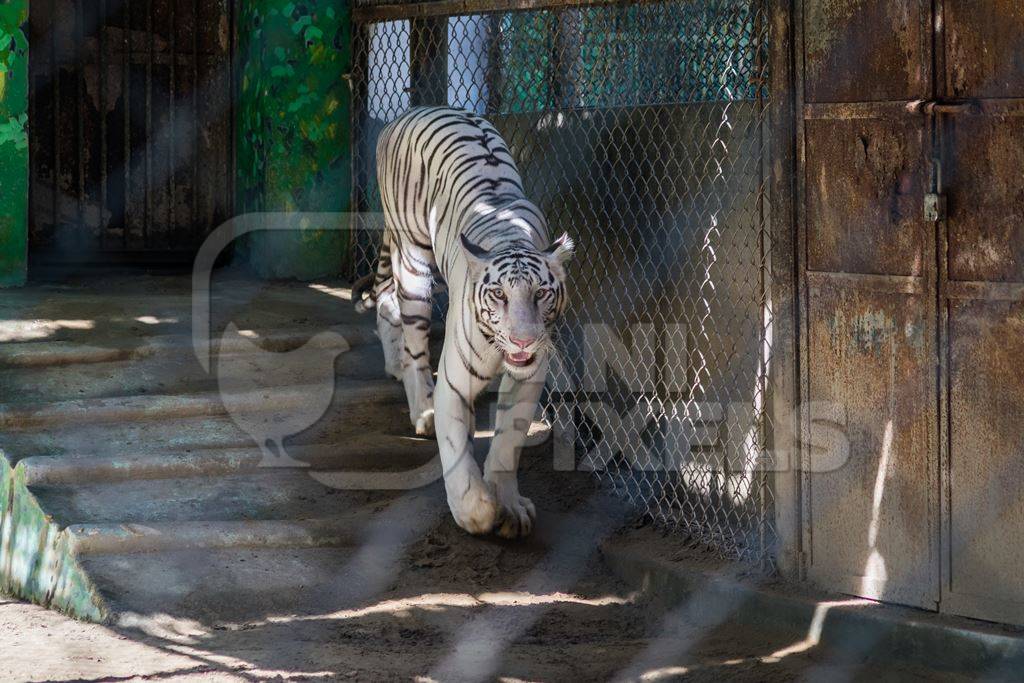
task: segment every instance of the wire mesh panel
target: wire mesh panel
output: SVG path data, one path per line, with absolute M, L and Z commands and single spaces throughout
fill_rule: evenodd
M 570 311 L 558 331 L 559 358 L 552 372 L 545 408 L 562 446 L 570 445 L 572 466 L 591 470 L 655 519 L 675 526 L 726 556 L 755 559 L 771 567 L 772 519 L 766 413 L 771 338 L 767 182 L 768 55 L 765 0 L 681 0 L 608 5 L 560 5 L 522 10 L 491 4 L 472 15 L 474 4 L 441 2 L 375 7 L 373 0 L 362 0 L 356 31 L 354 91 L 355 206 L 368 214 L 355 219 L 356 274 L 370 273 L 376 258 L 378 232 L 364 222 L 380 208 L 373 150 L 381 127 L 412 105 L 447 104 L 481 113 L 501 131 L 518 162 L 528 197 L 544 210 L 554 232 L 567 231 L 577 242 L 577 257 L 570 269 Z

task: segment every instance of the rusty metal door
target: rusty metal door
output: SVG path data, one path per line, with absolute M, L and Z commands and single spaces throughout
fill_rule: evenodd
M 931 4 L 912 0 L 865 0 L 855 3 L 803 0 L 798 24 L 798 62 L 802 68 L 798 101 L 804 110 L 798 120 L 800 183 L 799 256 L 803 275 L 801 340 L 803 405 L 805 560 L 809 578 L 825 586 L 858 596 L 935 609 L 939 598 L 938 555 L 936 320 L 935 225 L 925 220 L 921 202 L 928 189 L 932 131 L 928 117 L 906 103 L 933 98 Z
M 1017 0 L 946 1 L 940 4 L 942 33 L 938 34 L 942 78 L 937 78 L 941 105 L 936 108 L 943 191 L 948 201 L 948 217 L 940 233 L 940 320 L 943 332 L 945 431 L 942 456 L 943 546 L 943 610 L 986 619 L 1024 624 L 1024 582 L 1020 578 L 1024 560 L 1024 499 L 1019 490 L 1024 477 L 1024 182 L 1024 4 Z
M 803 70 L 797 97 L 803 108 L 799 138 L 801 178 L 802 366 L 806 566 L 813 581 L 852 594 L 993 620 L 1024 624 L 1024 500 L 1017 491 L 1024 476 L 1024 134 L 1024 6 L 1017 0 L 956 1 L 866 0 L 856 3 L 803 0 L 798 54 Z
M 230 216 L 232 205 L 233 152 L 231 55 L 232 49 L 232 3 L 227 0 L 33 0 L 31 7 L 30 245 L 35 262 L 179 261 L 189 259 L 205 235 Z

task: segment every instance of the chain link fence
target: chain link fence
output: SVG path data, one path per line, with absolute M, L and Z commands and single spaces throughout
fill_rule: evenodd
M 440 103 L 472 110 L 488 118 L 501 131 L 518 162 L 528 197 L 544 210 L 554 232 L 566 231 L 577 240 L 577 257 L 571 265 L 570 311 L 557 333 L 561 359 L 552 372 L 544 410 L 575 467 L 589 469 L 657 521 L 669 524 L 724 556 L 754 560 L 771 570 L 773 527 L 767 399 L 771 353 L 768 205 L 768 57 L 766 0 L 681 0 L 627 4 L 551 5 L 443 0 L 382 6 L 375 0 L 357 1 L 354 54 L 354 207 L 368 215 L 380 209 L 373 150 L 381 127 L 411 106 Z M 374 269 L 379 234 L 357 217 L 353 229 L 356 276 Z

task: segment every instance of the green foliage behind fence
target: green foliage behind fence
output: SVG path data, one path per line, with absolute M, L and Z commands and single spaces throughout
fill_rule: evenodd
M 331 0 L 247 0 L 238 7 L 239 84 L 237 134 L 237 212 L 276 211 L 342 212 L 348 209 L 351 191 L 349 130 L 351 98 L 345 77 L 351 62 L 349 5 Z M 339 273 L 346 256 L 347 236 L 317 224 L 293 233 L 257 235 L 245 246 L 251 263 L 265 276 L 306 278 Z
M 27 127 L 28 91 L 28 43 L 23 29 L 28 19 L 28 0 L 4 0 L 0 5 L 0 286 L 18 285 L 24 283 L 26 264 L 28 197 L 28 169 L 29 157 Z

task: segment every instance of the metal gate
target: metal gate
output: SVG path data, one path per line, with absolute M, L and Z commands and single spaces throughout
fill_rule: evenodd
M 188 260 L 206 235 L 231 215 L 233 166 L 232 88 L 233 10 L 229 0 L 35 0 L 30 3 L 31 46 L 30 73 L 30 243 L 35 261 Z
M 796 23 L 799 32 L 801 200 L 800 256 L 803 274 L 803 398 L 809 406 L 805 431 L 817 420 L 837 426 L 844 435 L 849 463 L 834 471 L 815 471 L 815 460 L 836 457 L 829 449 L 808 456 L 804 496 L 809 572 L 819 583 L 858 595 L 1000 621 L 1024 622 L 1024 593 L 1018 570 L 1024 560 L 1024 509 L 1017 488 L 1024 470 L 1024 403 L 1021 399 L 1024 315 L 1024 143 L 1024 7 L 1017 0 L 987 0 L 977 3 L 876 0 L 859 3 L 856 12 L 841 3 L 802 0 Z
M 378 234 L 368 223 L 379 208 L 373 148 L 380 128 L 411 105 L 444 103 L 476 111 L 490 119 L 504 135 L 520 167 L 528 196 L 542 207 L 555 230 L 567 230 L 579 243 L 571 273 L 572 311 L 557 333 L 561 357 L 549 384 L 545 411 L 566 451 L 556 454 L 555 467 L 590 469 L 658 521 L 668 523 L 727 556 L 755 559 L 772 566 L 773 516 L 766 409 L 772 358 L 767 175 L 768 52 L 766 3 L 761 0 L 678 0 L 626 3 L 495 0 L 379 4 L 361 0 L 354 11 L 354 205 L 360 213 L 353 230 L 357 273 L 369 273 L 375 260 Z

